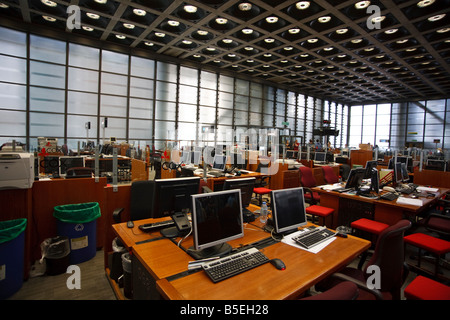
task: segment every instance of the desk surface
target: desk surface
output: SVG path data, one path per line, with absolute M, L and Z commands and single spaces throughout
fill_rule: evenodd
M 276 269 L 269 263 L 218 283 L 213 283 L 203 271 L 186 274 L 188 262 L 193 260 L 183 249 L 177 246 L 177 241 L 161 238 L 159 232 L 149 233 L 143 233 L 137 227 L 142 223 L 152 222 L 152 218 L 147 220 L 136 221 L 133 229 L 126 228 L 126 223 L 113 225 L 114 230 L 124 242 L 126 246 L 132 249 L 133 253 L 156 281 L 157 289 L 165 299 L 189 299 L 198 300 L 215 299 L 219 300 L 224 299 L 294 299 L 298 297 L 316 283 L 347 265 L 361 253 L 369 248 L 371 242 L 350 236 L 346 238 L 338 238 L 317 254 L 311 253 L 280 242 L 268 246 L 260 250 L 270 259 L 279 258 L 286 264 L 286 270 L 282 271 Z M 245 237 L 228 242 L 231 246 L 235 248 L 268 238 L 271 235 L 261 230 L 261 222 L 257 220 L 246 225 L 244 229 Z M 189 248 L 193 243 L 191 235 L 180 244 L 184 249 Z M 175 275 L 180 275 L 175 279 L 166 279 Z M 151 238 L 153 241 L 141 242 Z

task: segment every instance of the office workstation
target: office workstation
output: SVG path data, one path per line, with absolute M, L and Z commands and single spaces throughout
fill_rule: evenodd
M 448 195 L 450 191 L 450 95 L 450 71 L 448 67 L 448 1 L 331 1 L 221 0 L 121 1 L 82 0 L 74 6 L 62 1 L 33 0 L 28 3 L 0 0 L 0 60 L 3 64 L 0 81 L 0 222 L 27 221 L 23 234 L 23 270 L 17 271 L 15 285 L 5 285 L 13 299 L 40 299 L 28 292 L 37 278 L 50 277 L 41 266 L 44 241 L 60 236 L 59 221 L 53 213 L 62 206 L 97 202 L 101 214 L 96 220 L 95 235 L 72 244 L 96 248 L 95 257 L 79 264 L 82 266 L 100 260 L 102 269 L 89 283 L 102 277 L 113 299 L 221 300 L 260 299 L 274 300 L 328 297 L 335 292 L 325 284 L 333 274 L 342 274 L 375 247 L 384 230 L 399 234 L 392 246 L 410 267 L 400 291 L 382 293 L 383 298 L 426 299 L 431 297 L 417 295 L 416 289 L 435 288 L 441 298 L 448 299 Z M 204 250 L 240 261 L 238 255 L 251 248 L 262 260 L 249 270 L 216 282 L 208 271 L 212 262 L 194 263 L 204 258 L 202 236 L 208 236 Z M 286 242 L 312 228 L 332 233 L 332 241 L 316 252 Z M 298 222 L 287 226 L 290 232 L 277 230 L 281 210 L 289 217 L 289 209 Z M 124 273 L 116 242 L 130 257 L 134 277 Z M 216 203 L 202 218 L 221 217 L 204 225 L 195 207 L 208 203 Z M 367 289 L 353 288 L 348 279 L 342 276 L 360 299 L 368 298 Z M 260 213 L 264 203 L 269 207 L 269 222 L 260 222 Z M 229 203 L 236 203 L 226 220 L 219 211 Z M 219 226 L 232 228 L 231 235 L 220 234 Z M 283 201 L 293 205 L 276 211 Z M 217 243 L 224 243 L 224 251 L 215 251 Z M 0 261 L 0 270 L 9 263 L 8 259 Z M 384 265 L 368 256 L 366 262 Z M 136 290 L 130 295 L 130 278 Z M 276 269 L 282 261 L 286 270 Z

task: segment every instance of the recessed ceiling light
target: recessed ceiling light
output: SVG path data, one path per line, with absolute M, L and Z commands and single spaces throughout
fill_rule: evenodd
M 114 36 L 117 36 L 115 37 L 121 40 L 125 39 L 126 37 L 123 35 L 118 34 Z
M 215 19 L 216 23 L 223 25 L 227 23 L 229 21 L 225 18 L 217 18 Z
M 444 33 L 450 31 L 450 29 L 448 26 L 447 28 L 443 28 L 436 31 L 436 32 L 440 33 Z
M 41 16 L 47 21 L 51 22 L 55 22 L 56 20 L 56 18 L 49 16 L 45 15 Z
M 296 3 L 296 8 L 300 10 L 304 10 L 308 8 L 309 8 L 310 4 L 310 2 L 308 1 L 300 1 Z
M 265 57 L 267 58 L 272 57 L 272 54 L 270 53 L 265 53 L 264 56 Z
M 100 18 L 100 15 L 94 13 L 88 12 L 86 14 L 89 18 L 94 19 L 96 20 Z
M 183 40 L 182 43 L 188 45 L 192 44 L 192 41 L 188 40 Z
M 291 34 L 297 34 L 301 31 L 300 30 L 299 28 L 292 28 L 287 31 Z
M 282 48 L 287 51 L 289 51 L 293 50 L 293 47 L 291 46 L 286 47 Z
M 330 21 L 331 21 L 331 17 L 329 16 L 321 16 L 323 17 L 319 17 L 317 20 L 321 23 L 326 23 Z
M 344 54 L 340 54 L 339 56 L 338 54 L 338 58 L 344 58 L 348 55 Z
M 326 51 L 331 51 L 335 48 L 331 47 L 327 47 L 323 49 Z
M 237 57 L 235 56 L 237 55 L 230 53 L 226 55 L 231 58 Z
M 344 28 L 336 30 L 336 33 L 340 34 L 344 34 L 348 32 L 348 29 L 347 28 Z
M 252 7 L 252 5 L 253 4 L 249 3 L 243 2 L 245 3 L 240 3 L 238 6 L 239 10 L 244 11 L 250 11 Z
M 275 40 L 272 38 L 266 38 L 264 41 L 267 43 L 273 43 Z
M 356 3 L 355 6 L 356 9 L 363 9 L 369 6 L 371 2 L 369 1 L 360 1 Z
M 196 13 L 197 11 L 197 7 L 196 7 L 192 5 L 185 5 L 183 8 L 185 12 L 190 13 Z
M 82 26 L 82 29 L 86 31 L 91 32 L 94 30 L 92 27 L 86 26 Z
M 201 55 L 197 54 L 194 54 L 193 57 L 196 58 L 201 58 Z
M 363 49 L 365 50 L 363 51 L 369 52 L 374 50 L 376 48 L 372 47 L 370 48 Z
M 198 30 L 197 33 L 202 36 L 204 36 L 208 35 L 208 31 L 200 30 Z
M 93 0 L 96 2 L 100 4 L 106 4 L 107 2 L 107 0 Z
M 377 23 L 381 22 L 385 20 L 386 16 L 379 16 L 375 17 L 371 19 L 372 23 Z
M 309 54 L 301 54 L 300 57 L 305 58 L 309 56 Z
M 140 16 L 144 16 L 148 13 L 145 10 L 141 9 L 139 9 L 135 8 L 134 10 L 133 8 L 133 13 L 136 15 Z
M 42 3 L 47 6 L 52 7 L 56 7 L 57 5 L 57 3 L 53 1 L 49 0 L 41 0 Z
M 149 47 L 154 46 L 154 43 L 149 41 L 148 41 L 147 41 L 143 43 L 147 46 L 151 46 Z
M 206 50 L 211 52 L 216 51 L 216 49 L 212 47 L 207 47 Z
M 173 20 L 169 20 L 168 23 L 170 26 L 175 27 L 179 26 L 180 24 L 180 22 Z
M 162 38 L 166 36 L 166 34 L 161 32 L 155 32 L 155 36 Z
M 350 41 L 355 44 L 359 43 L 363 41 L 363 39 L 359 39 L 361 38 L 357 39 L 354 39 Z
M 252 47 L 245 47 L 244 50 L 249 51 L 251 51 L 255 49 Z
M 270 23 L 274 23 L 278 22 L 278 17 L 272 16 L 268 17 L 265 18 L 266 22 Z
M 444 14 L 439 14 L 428 18 L 427 20 L 431 22 L 437 21 L 442 19 L 446 16 L 445 12 Z
M 313 39 L 309 39 L 306 41 L 310 43 L 314 43 L 318 42 L 318 39 L 317 38 L 311 38 Z
M 9 5 L 8 5 L 4 3 L 1 3 L 0 1 L 0 8 L 5 9 L 9 8 Z
M 412 52 L 418 49 L 416 48 L 409 48 L 405 50 L 408 52 Z
M 123 26 L 128 29 L 134 29 L 135 27 L 135 25 L 128 23 L 123 23 Z
M 280 63 L 284 63 L 282 64 L 288 63 L 288 60 L 281 60 Z
M 383 32 L 386 34 L 393 34 L 397 32 L 399 30 L 395 28 L 394 29 L 390 29 Z
M 247 61 L 248 63 L 252 63 L 255 61 L 252 59 L 248 59 Z
M 233 40 L 231 39 L 223 39 L 222 41 L 227 44 L 229 44 L 233 42 Z
M 421 0 L 423 1 L 419 1 L 417 4 L 417 6 L 421 8 L 426 7 L 433 4 L 436 1 L 434 0 Z
M 396 42 L 397 44 L 401 44 L 405 43 L 409 41 L 408 39 L 404 39 L 400 40 L 397 40 Z
M 253 30 L 249 28 L 246 28 L 242 30 L 242 33 L 247 34 L 252 34 L 253 32 Z

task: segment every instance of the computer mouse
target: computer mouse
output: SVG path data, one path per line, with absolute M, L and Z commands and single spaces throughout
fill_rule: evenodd
M 277 268 L 279 270 L 285 270 L 286 268 L 286 267 L 283 261 L 279 259 L 275 258 L 277 259 L 274 259 L 270 260 L 271 264 Z

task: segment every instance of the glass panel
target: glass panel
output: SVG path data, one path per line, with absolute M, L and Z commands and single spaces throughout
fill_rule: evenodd
M 248 105 L 249 101 L 248 100 L 248 96 L 235 95 L 235 109 L 239 110 L 243 110 L 244 111 L 248 110 Z
M 263 125 L 267 127 L 273 127 L 273 116 L 269 114 L 263 114 Z
M 250 113 L 250 125 L 255 126 L 260 126 L 261 124 L 262 118 L 262 114 L 258 113 Z
M 110 94 L 121 95 L 126 96 L 127 94 L 127 78 L 128 77 L 119 75 L 107 73 L 102 73 L 101 82 L 101 92 L 104 93 Z
M 168 139 L 175 140 L 175 124 L 174 122 L 162 121 L 155 121 L 155 139 L 168 140 Z
M 26 86 L 9 84 L 5 83 L 0 83 L 0 108 L 20 110 L 26 110 Z
M 201 88 L 203 89 L 200 89 L 200 104 L 203 105 L 209 106 L 213 106 L 215 107 L 217 103 L 216 100 L 216 92 L 215 90 L 211 90 L 205 89 Z
M 64 115 L 60 114 L 40 113 L 30 112 L 30 135 L 33 136 L 56 137 L 64 137 Z
M 9 57 L 0 55 L 0 81 L 4 81 L 9 82 L 26 84 L 27 74 L 27 69 L 26 60 L 18 58 Z
M 233 109 L 233 94 L 221 92 L 219 92 L 219 106 L 220 108 L 224 108 Z
M 68 115 L 67 120 L 67 133 L 69 137 L 87 138 L 92 139 L 97 139 L 97 117 L 93 116 L 88 116 Z M 87 130 L 85 126 L 87 122 L 90 122 L 91 128 L 90 130 Z M 108 127 L 109 125 L 109 118 L 108 120 Z
M 81 45 L 69 43 L 69 65 L 74 66 L 85 68 L 99 70 L 99 58 L 100 50 L 96 48 L 89 47 Z
M 125 117 L 127 113 L 126 111 L 127 107 L 127 99 L 124 97 L 102 95 L 101 98 L 101 102 L 100 115 L 103 116 L 109 117 L 110 116 L 119 116 Z M 109 122 L 108 124 L 108 129 L 109 127 Z
M 177 85 L 175 84 L 157 81 L 156 90 L 156 97 L 158 100 L 162 100 L 175 101 L 176 99 L 176 95 Z
M 68 89 L 71 90 L 88 91 L 98 93 L 98 78 L 99 74 L 98 72 L 69 67 L 68 74 Z
M 229 92 L 233 92 L 234 90 L 234 79 L 231 77 L 226 76 L 222 75 L 219 75 L 219 90 L 222 91 Z
M 152 121 L 150 120 L 130 119 L 129 122 L 129 139 L 147 139 L 151 140 L 152 136 Z
M 123 74 L 128 74 L 128 64 L 129 56 L 127 55 L 109 51 L 103 50 L 102 53 L 102 71 L 104 71 Z
M 184 104 L 180 104 L 179 107 L 179 120 L 181 121 L 192 122 L 196 122 L 197 118 L 197 107 L 196 105 Z
M 153 116 L 153 100 L 149 100 L 130 98 L 130 109 L 129 114 L 131 119 L 132 118 L 151 119 Z
M 173 64 L 170 64 L 158 61 L 157 64 L 157 79 L 160 80 L 175 82 L 177 81 L 177 66 Z
M 142 98 L 151 99 L 153 98 L 153 88 L 154 84 L 153 80 L 150 80 L 139 78 L 130 77 L 130 96 L 134 97 L 138 97 Z
M 216 90 L 217 84 L 217 75 L 214 73 L 203 71 L 201 71 L 201 84 L 200 84 L 202 88 L 206 88 Z
M 184 67 L 180 67 L 180 82 L 181 84 L 185 84 L 193 86 L 198 86 L 198 70 L 196 69 Z
M 55 63 L 64 64 L 66 63 L 66 42 L 38 36 L 30 35 L 30 58 L 33 59 L 46 61 Z
M 143 58 L 132 56 L 131 59 L 131 75 L 134 76 L 149 78 L 153 79 L 154 75 L 155 61 Z
M 98 96 L 97 94 L 78 92 L 68 91 L 68 113 L 78 114 L 95 115 L 98 113 Z
M 21 32 L 6 28 L 0 27 L 0 39 L 2 44 L 0 47 L 0 53 L 21 57 L 26 57 L 27 53 L 26 33 Z
M 118 118 L 108 117 L 108 127 L 104 129 L 105 135 L 103 138 L 109 139 L 110 137 L 114 137 L 118 140 L 122 140 L 126 139 L 126 119 L 122 118 Z M 103 130 L 101 130 L 101 135 L 103 134 Z
M 232 125 L 233 114 L 232 110 L 226 109 L 220 109 L 219 107 L 218 112 L 218 124 L 225 125 Z
M 236 88 L 235 93 L 238 94 L 245 95 L 249 95 L 249 81 L 238 79 L 236 79 Z
M 179 122 L 178 127 L 178 139 L 187 140 L 196 140 L 196 132 L 197 128 L 196 127 L 196 123 L 191 123 Z
M 7 136 L 26 136 L 26 113 L 18 111 L 12 111 L 2 110 L 0 120 L 0 135 Z
M 235 121 L 234 125 L 238 125 L 247 126 L 248 120 L 248 113 L 244 111 L 235 111 Z
M 215 123 L 215 108 L 205 107 L 201 107 L 200 110 L 200 123 Z
M 161 120 L 170 120 L 174 121 L 175 120 L 176 108 L 176 104 L 174 103 L 169 102 L 157 101 L 156 103 L 156 107 L 155 118 Z M 158 128 L 156 125 L 154 126 Z
M 179 88 L 180 91 L 179 96 L 179 101 L 181 102 L 195 104 L 196 106 L 197 102 L 198 89 L 199 88 L 190 86 L 180 85 Z
M 65 111 L 65 90 L 59 90 L 43 88 L 30 87 L 30 110 L 38 111 L 42 111 L 64 113 Z
M 273 114 L 273 101 L 267 100 L 263 100 L 263 112 L 267 114 Z
M 58 88 L 65 88 L 65 66 L 54 65 L 45 63 L 31 61 L 30 66 L 30 84 L 35 85 L 51 87 Z

